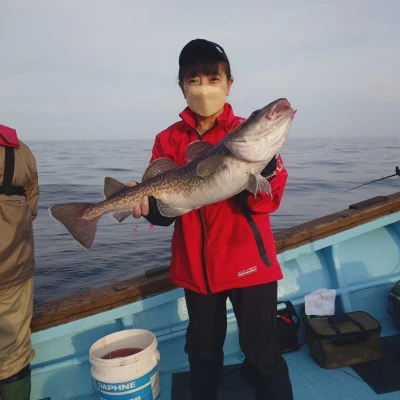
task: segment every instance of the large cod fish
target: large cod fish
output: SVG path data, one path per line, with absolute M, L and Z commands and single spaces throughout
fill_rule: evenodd
M 271 160 L 280 153 L 287 136 L 295 112 L 286 99 L 279 99 L 254 112 L 251 116 L 214 146 L 202 141 L 193 142 L 187 148 L 186 157 L 188 163 L 182 167 L 165 158 L 158 159 L 151 163 L 144 174 L 142 182 L 135 186 L 128 186 L 110 177 L 105 177 L 104 194 L 107 199 L 96 204 L 88 203 L 70 203 L 54 205 L 50 209 L 51 215 L 63 224 L 75 239 L 86 249 L 90 248 L 93 242 L 99 220 L 103 214 L 111 212 L 116 219 L 120 222 L 132 214 L 133 205 L 140 203 L 143 196 L 155 196 L 160 214 L 167 217 L 176 217 L 203 206 L 227 199 L 246 189 L 255 195 L 259 192 L 271 193 L 269 182 L 259 174 Z

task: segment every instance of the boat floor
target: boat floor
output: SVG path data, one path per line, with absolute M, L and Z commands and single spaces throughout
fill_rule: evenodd
M 318 366 L 316 362 L 311 358 L 308 346 L 304 344 L 299 351 L 285 354 L 284 357 L 287 362 L 292 383 L 295 400 L 308 400 L 312 399 L 337 400 L 370 400 L 374 399 L 385 400 L 392 400 L 400 398 L 400 392 L 391 392 L 378 395 L 351 367 L 347 367 L 338 369 L 324 369 Z M 185 394 L 182 396 L 171 398 L 173 374 L 189 370 L 186 365 L 171 371 L 163 372 L 163 366 L 161 361 L 160 366 L 161 371 L 160 376 L 161 394 L 162 400 L 190 400 L 189 396 Z M 180 338 L 174 341 L 174 347 L 169 343 L 168 348 L 161 342 L 159 347 L 161 358 L 173 363 L 177 362 L 178 360 L 182 361 L 182 356 L 178 354 L 183 353 L 184 338 Z M 230 355 L 225 359 L 225 365 L 239 364 L 243 359 L 242 354 Z M 76 399 L 83 400 L 94 400 L 99 398 L 94 394 L 77 397 Z M 238 397 L 244 400 L 254 398 L 251 396 L 244 396 Z M 228 398 L 234 400 L 230 388 L 230 394 Z M 224 399 L 223 392 L 220 397 Z

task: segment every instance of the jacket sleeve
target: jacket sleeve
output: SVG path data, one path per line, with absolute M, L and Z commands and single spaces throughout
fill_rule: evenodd
M 172 140 L 169 129 L 168 127 L 167 129 L 163 131 L 156 136 L 154 144 L 152 150 L 152 154 L 151 158 L 150 163 L 159 158 L 166 158 L 170 160 L 175 161 L 174 156 L 176 149 Z
M 161 214 L 158 209 L 156 198 L 152 196 L 149 196 L 149 214 L 143 217 L 152 224 L 159 226 L 168 226 L 172 224 L 176 219 L 175 217 L 166 217 Z M 159 158 L 163 157 L 170 158 L 167 153 L 168 153 L 167 149 L 164 150 L 160 139 L 160 134 L 156 136 L 156 137 L 152 152 L 151 162 Z
M 32 213 L 32 221 L 36 218 L 38 211 L 39 188 L 38 181 L 38 175 L 36 162 L 32 154 L 31 157 L 30 167 L 31 171 L 31 180 L 30 184 L 26 187 L 26 197 L 30 208 Z
M 36 174 L 36 176 L 32 182 L 31 186 L 28 189 L 26 193 L 27 197 L 27 200 L 32 211 L 32 219 L 35 219 L 37 215 L 38 211 L 38 204 L 39 192 L 38 181 L 38 177 Z
M 152 224 L 154 225 L 161 226 L 170 226 L 176 219 L 176 217 L 166 217 L 160 214 L 159 210 L 158 209 L 156 200 L 157 199 L 150 195 L 149 200 L 149 215 L 143 217 Z
M 271 213 L 275 211 L 279 208 L 288 176 L 287 171 L 283 164 L 281 156 L 279 156 L 276 169 L 273 176 L 267 178 L 271 187 L 271 194 L 263 193 L 258 192 L 256 196 L 249 192 L 247 190 L 239 194 L 239 200 L 242 204 L 244 200 L 251 213 L 256 214 Z

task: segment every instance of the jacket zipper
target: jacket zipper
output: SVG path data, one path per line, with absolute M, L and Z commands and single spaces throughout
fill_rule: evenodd
M 218 126 L 218 121 L 215 125 L 206 131 L 201 135 L 200 135 L 198 131 L 194 128 L 194 130 L 198 137 L 198 140 L 202 141 L 204 136 L 211 131 L 217 126 Z
M 205 253 L 205 227 L 203 218 L 199 208 L 197 211 L 198 213 L 201 224 L 202 230 L 202 234 L 201 238 L 202 242 L 201 247 L 201 257 L 203 276 L 207 294 L 212 294 L 211 289 L 209 283 L 206 266 Z M 205 134 L 211 131 L 215 126 L 205 132 L 201 135 L 198 133 L 196 129 L 193 129 L 196 134 L 197 134 L 198 138 L 198 140 L 202 141 Z
M 209 283 L 209 281 L 207 273 L 205 255 L 205 227 L 203 218 L 199 208 L 198 213 L 202 228 L 202 266 L 204 282 L 206 287 L 207 294 L 211 294 L 212 292 Z M 200 141 L 202 141 L 205 135 L 218 125 L 217 123 L 216 125 L 211 128 L 207 131 L 202 134 L 204 135 L 200 135 L 194 128 L 194 130 L 197 134 Z M 266 265 L 270 265 L 270 263 L 267 255 L 266 257 L 269 263 Z M 264 250 L 264 251 L 266 255 L 265 248 Z M 255 225 L 254 221 L 253 222 Z
M 205 227 L 203 218 L 199 208 L 198 212 L 202 228 L 202 266 L 204 282 L 206 287 L 207 294 L 211 294 L 212 293 L 210 287 L 206 268 L 205 251 Z

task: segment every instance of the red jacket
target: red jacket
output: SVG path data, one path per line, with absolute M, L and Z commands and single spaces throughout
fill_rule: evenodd
M 259 192 L 256 198 L 251 193 L 246 200 L 249 211 L 247 218 L 236 196 L 232 198 L 194 210 L 177 218 L 172 240 L 172 256 L 170 268 L 170 278 L 175 285 L 203 294 L 218 292 L 233 288 L 245 287 L 280 280 L 283 276 L 277 259 L 274 240 L 270 224 L 269 213 L 278 209 L 287 179 L 287 172 L 279 158 L 275 177 L 270 180 L 272 196 Z M 200 138 L 195 128 L 196 122 L 194 114 L 188 107 L 180 115 L 182 121 L 177 122 L 158 134 L 152 152 L 152 160 L 165 157 L 182 166 L 186 163 L 185 153 L 187 147 L 191 142 L 201 139 L 214 145 L 245 119 L 234 116 L 231 105 L 225 104 L 224 112 L 218 117 L 216 126 L 207 132 Z M 265 250 L 270 261 L 270 265 L 263 254 Z M 257 244 L 257 231 L 259 236 Z

